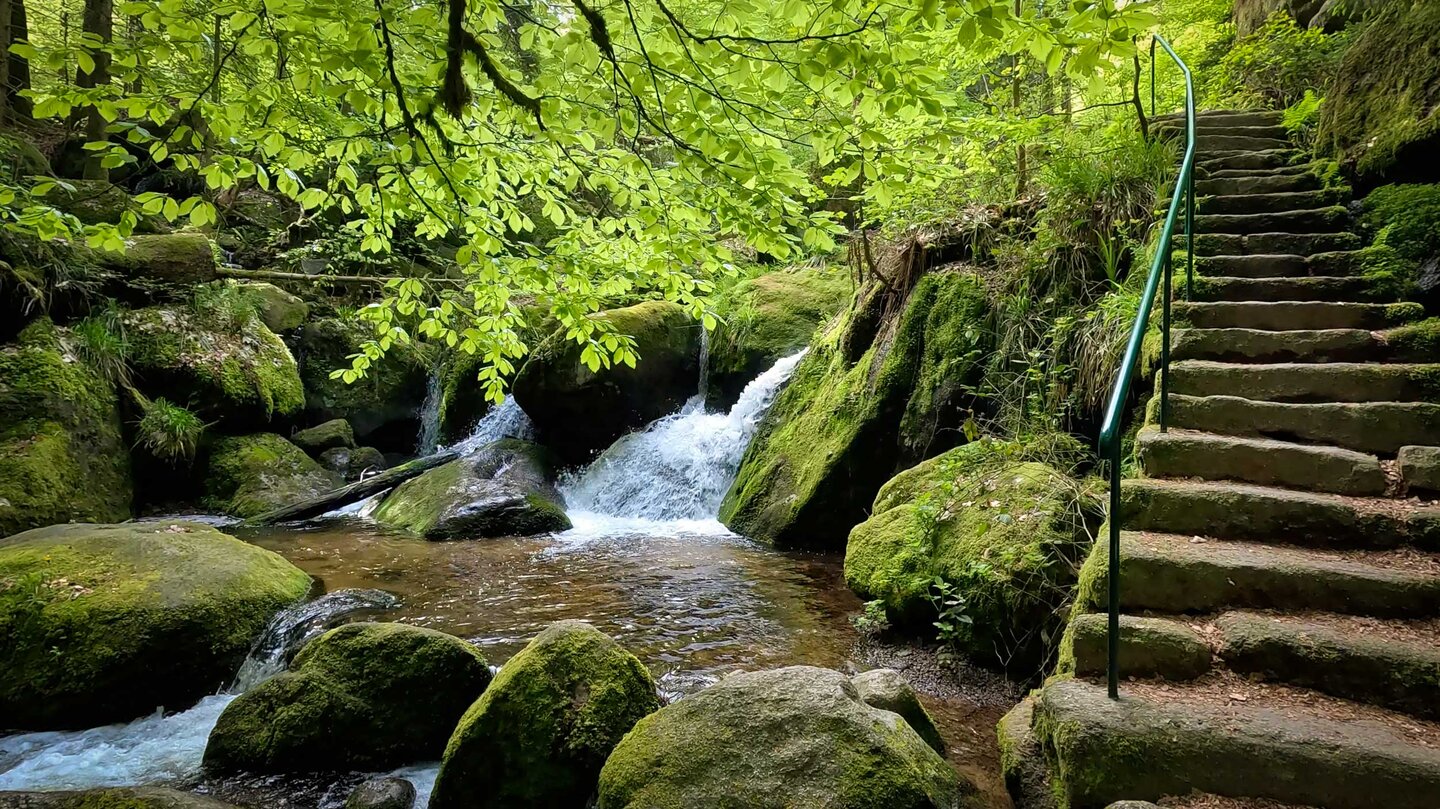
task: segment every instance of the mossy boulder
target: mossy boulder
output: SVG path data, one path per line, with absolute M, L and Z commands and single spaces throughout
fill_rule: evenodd
M 720 510 L 720 520 L 738 533 L 783 547 L 806 546 L 839 549 L 852 527 L 867 518 L 867 506 L 896 468 L 952 446 L 971 404 L 970 387 L 978 381 L 989 336 L 984 327 L 988 304 L 979 278 L 965 272 L 943 272 L 924 276 L 907 298 L 897 324 L 883 329 L 884 296 L 862 293 L 849 313 L 820 335 L 764 418 Z
M 720 298 L 716 305 L 723 320 L 711 337 L 707 378 L 712 400 L 723 405 L 733 403 L 747 384 L 777 361 L 806 347 L 817 329 L 844 308 L 853 291 L 853 284 L 849 272 L 842 268 L 805 266 L 760 275 L 737 284 Z
M 321 318 L 312 320 L 303 327 L 294 343 L 303 384 L 306 416 L 315 423 L 343 417 L 350 423 L 357 438 L 385 450 L 412 451 L 419 426 L 419 413 L 425 398 L 429 366 L 414 346 L 395 345 L 380 359 L 372 363 L 364 377 L 352 383 L 330 378 L 331 371 L 351 368 L 350 356 L 361 352 L 363 344 L 374 336 L 373 327 L 367 323 L 345 318 Z
M 542 446 L 519 440 L 507 439 L 495 442 L 472 455 L 441 465 L 405 482 L 388 495 L 373 515 L 375 521 L 435 540 L 533 535 L 570 529 L 571 523 L 565 513 L 562 497 L 549 482 L 550 463 Z
M 35 730 L 83 728 L 132 719 L 161 707 L 181 709 L 227 685 L 252 644 L 276 612 L 303 597 L 310 589 L 310 577 L 279 556 L 200 524 L 169 522 L 110 525 L 71 524 L 31 530 L 0 541 L 0 635 L 7 639 L 0 651 L 0 712 L 6 727 Z
M 249 317 L 238 323 L 224 323 L 187 305 L 149 307 L 126 312 L 123 318 L 135 383 L 146 395 L 189 406 L 207 420 L 223 421 L 228 428 L 257 427 L 277 417 L 298 414 L 305 403 L 297 364 L 285 344 L 256 318 Z
M 652 676 L 639 660 L 587 623 L 565 620 L 549 627 L 502 667 L 492 684 L 460 721 L 446 749 L 431 798 L 430 809 L 541 809 L 545 807 L 584 806 L 593 794 L 602 765 L 623 736 L 643 717 L 660 708 Z
M 730 807 L 750 809 L 785 809 L 789 807 L 828 807 L 832 809 L 947 809 L 983 806 L 977 792 L 897 714 L 865 704 L 848 678 L 838 672 L 810 667 L 789 668 L 732 675 L 641 720 L 609 757 L 600 776 L 598 809 L 681 809 L 685 807 Z
M 127 444 L 123 438 L 115 387 L 80 359 L 67 333 L 43 317 L 26 327 L 14 344 L 0 346 L 0 536 L 50 524 L 77 521 L 111 522 L 129 519 L 133 493 Z
M 319 463 L 325 468 L 340 475 L 347 480 L 357 480 L 368 471 L 372 473 L 386 469 L 388 465 L 383 453 L 372 447 L 337 447 L 321 452 L 318 458 Z
M 214 248 L 208 237 L 197 232 L 133 236 L 127 240 L 125 251 L 118 253 L 96 253 L 100 265 L 111 274 L 108 291 L 117 297 L 138 304 L 175 301 L 187 298 L 197 285 L 213 282 L 218 277 Z
M 69 179 L 64 181 L 70 188 L 56 185 L 42 201 L 74 216 L 85 225 L 108 224 L 118 224 L 127 212 L 135 216 L 134 232 L 154 234 L 168 228 L 164 220 L 156 216 L 145 214 L 139 204 L 122 188 L 104 180 Z
M 313 455 L 335 448 L 352 448 L 356 446 L 353 430 L 348 421 L 341 419 L 332 419 L 316 426 L 295 432 L 291 437 L 291 442 Z
M 1379 3 L 1374 15 L 1346 50 L 1337 73 L 1330 79 L 1320 117 L 1316 150 L 1342 160 L 1361 188 L 1370 188 L 1388 181 L 1440 181 L 1440 158 L 1435 157 L 1440 146 L 1440 4 L 1429 2 Z
M 123 787 L 95 789 L 80 791 L 16 792 L 0 792 L 0 809 L 237 809 L 230 804 L 203 795 L 160 787 Z
M 249 518 L 319 496 L 339 487 L 343 482 L 338 475 L 322 467 L 302 450 L 282 437 L 272 433 L 220 438 L 211 448 L 205 479 L 205 501 L 208 507 L 235 516 Z
M 881 600 L 892 625 L 932 634 L 937 617 L 948 626 L 949 639 L 959 650 L 984 663 L 1003 666 L 1018 675 L 1034 674 L 1060 636 L 1059 608 L 1070 600 L 1079 563 L 1090 545 L 1086 529 L 1099 511 L 1098 500 L 1079 483 L 1038 459 L 1046 455 L 1017 445 L 984 440 L 949 451 L 896 476 L 882 488 L 874 503 L 873 516 L 850 532 L 844 567 L 847 583 L 861 598 Z M 939 613 L 937 579 L 944 582 L 945 614 Z
M 916 692 L 900 673 L 892 669 L 874 669 L 860 673 L 851 679 L 861 700 L 872 707 L 898 714 L 934 749 L 943 755 L 945 750 L 945 744 L 933 720 L 921 703 Z
M 634 368 L 621 364 L 593 372 L 580 360 L 584 347 L 567 337 L 563 329 L 555 331 L 534 350 L 514 381 L 513 395 L 533 422 L 542 441 L 568 463 L 585 462 L 625 434 L 673 412 L 698 391 L 701 328 L 680 305 L 658 300 L 597 314 L 620 333 L 635 338 L 639 360 Z
M 259 301 L 259 318 L 272 332 L 281 333 L 293 331 L 303 326 L 309 317 L 310 307 L 304 300 L 270 283 L 264 282 L 246 282 L 237 285 Z
M 300 772 L 384 769 L 439 758 L 458 720 L 490 683 L 491 673 L 481 652 L 463 640 L 437 631 L 394 623 L 355 623 L 333 629 L 304 647 L 287 671 L 243 693 L 225 708 L 210 735 L 204 755 L 205 769 L 215 772 Z

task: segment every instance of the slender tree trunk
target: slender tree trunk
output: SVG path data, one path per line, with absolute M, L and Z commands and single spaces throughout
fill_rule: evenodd
M 86 0 L 84 19 L 84 30 L 107 45 L 113 40 L 113 0 Z M 103 50 L 91 53 L 94 63 L 94 70 L 77 74 L 77 84 L 87 87 L 101 87 L 109 83 L 109 53 Z M 96 106 L 90 106 L 85 129 L 87 142 L 107 142 L 107 122 Z M 102 154 L 94 153 L 87 159 L 84 173 L 85 179 L 109 180 L 109 170 L 102 165 Z
M 221 55 L 222 17 L 217 14 L 214 18 L 213 32 L 212 87 L 213 85 L 212 100 L 217 104 L 221 103 L 222 98 L 220 74 L 221 68 Z
M 1146 141 L 1150 140 L 1148 121 L 1142 101 L 1140 91 L 1141 77 L 1142 71 L 1140 58 L 1137 51 L 1133 61 L 1132 103 L 1136 112 L 1142 136 Z
M 1023 196 L 1028 186 L 1028 157 L 1026 145 L 1022 142 L 1017 145 L 1016 157 L 1017 161 L 1017 177 L 1016 196 Z M 1022 86 L 1021 75 L 1022 55 L 1018 53 L 1014 57 L 1012 65 L 1013 69 L 1012 82 L 1012 103 L 1017 115 L 1020 113 L 1022 97 Z M 1014 0 L 1014 11 L 1017 18 L 1023 13 L 1023 0 Z
M 30 65 L 27 58 L 11 52 L 8 61 L 8 104 L 12 119 L 26 121 L 33 118 L 33 101 L 20 93 L 31 89 L 31 76 Z M 28 41 L 29 37 L 27 9 L 24 0 L 11 0 L 11 42 Z
M 128 41 L 132 47 L 138 46 L 142 30 L 141 22 L 139 16 L 129 16 L 126 28 Z M 128 92 L 133 95 L 140 95 L 143 91 L 143 80 L 138 63 L 134 75 L 128 87 Z
M 10 70 L 10 47 L 13 35 L 12 26 L 13 4 L 12 0 L 0 0 L 0 124 L 8 124 L 11 120 L 11 100 L 12 96 Z

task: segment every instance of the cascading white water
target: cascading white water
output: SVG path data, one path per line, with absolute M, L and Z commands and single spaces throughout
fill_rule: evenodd
M 341 622 L 357 616 L 395 609 L 401 603 L 397 597 L 382 590 L 366 589 L 344 589 L 325 594 L 314 600 L 294 605 L 275 615 L 242 664 L 230 689 L 231 693 L 242 693 L 285 669 L 290 658 L 307 643 Z
M 801 352 L 783 359 L 750 383 L 728 413 L 706 413 L 698 395 L 678 413 L 659 420 L 644 430 L 621 438 L 581 473 L 562 480 L 560 486 L 572 517 L 579 524 L 576 514 L 651 520 L 713 520 L 738 468 L 745 450 L 764 414 L 805 353 Z
M 501 404 L 492 408 L 478 422 L 470 435 L 445 449 L 457 451 L 462 455 L 469 455 L 495 441 L 507 438 L 530 440 L 534 437 L 533 427 L 528 417 L 513 396 L 507 396 Z
M 420 410 L 420 427 L 417 443 L 417 454 L 423 456 L 433 453 L 438 448 L 440 428 L 440 408 L 443 395 L 442 369 L 438 367 L 432 369 L 427 379 L 426 395 Z

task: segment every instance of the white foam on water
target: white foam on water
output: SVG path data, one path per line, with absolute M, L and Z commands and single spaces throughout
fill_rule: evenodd
M 401 768 L 386 774 L 386 777 L 402 778 L 410 782 L 416 790 L 414 809 L 425 809 L 429 804 L 430 799 L 440 766 L 439 762 L 428 762 Z
M 456 451 L 463 455 L 469 455 L 495 441 L 507 438 L 530 440 L 534 437 L 533 427 L 528 416 L 512 396 L 507 396 L 501 404 L 490 409 L 476 424 L 470 435 L 451 446 L 442 448 Z

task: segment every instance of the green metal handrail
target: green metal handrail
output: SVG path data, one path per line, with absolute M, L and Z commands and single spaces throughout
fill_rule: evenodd
M 1118 698 L 1119 666 L 1120 493 L 1122 434 L 1125 408 L 1138 364 L 1157 292 L 1163 283 L 1160 364 L 1160 431 L 1167 430 L 1168 414 L 1170 319 L 1172 288 L 1172 243 L 1183 202 L 1186 255 L 1186 296 L 1188 300 L 1192 286 L 1194 257 L 1193 241 L 1194 169 L 1196 149 L 1196 119 L 1192 76 L 1188 67 L 1162 36 L 1156 34 L 1151 43 L 1151 114 L 1155 113 L 1155 50 L 1157 43 L 1183 72 L 1185 80 L 1186 149 L 1137 314 L 1106 411 L 1099 438 L 1099 455 L 1109 461 L 1110 481 L 1109 517 L 1107 672 L 1109 697 Z

